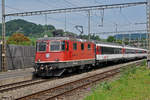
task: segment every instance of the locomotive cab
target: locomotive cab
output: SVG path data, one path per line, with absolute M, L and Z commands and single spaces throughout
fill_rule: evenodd
M 41 63 L 52 62 L 56 62 L 61 61 L 63 57 L 63 53 L 65 50 L 65 41 L 39 41 L 38 43 L 37 41 L 36 50 L 36 60 L 35 58 L 36 63 L 40 62 Z
M 59 76 L 59 74 L 63 73 L 65 70 L 55 69 L 58 68 L 60 65 L 59 61 L 60 62 L 62 62 L 64 59 L 64 54 L 65 50 L 67 50 L 68 49 L 66 45 L 65 46 L 66 42 L 65 40 L 40 40 L 36 42 L 36 53 L 35 62 L 36 64 L 35 69 L 36 73 L 40 73 L 40 76 Z M 53 75 L 53 73 L 57 74 L 57 75 Z M 46 74 L 47 74 L 49 75 L 44 75 Z M 43 75 L 41 75 L 42 73 Z

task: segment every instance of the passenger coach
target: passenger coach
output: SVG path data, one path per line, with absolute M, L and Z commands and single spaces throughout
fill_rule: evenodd
M 111 44 L 100 43 L 96 43 L 96 63 L 99 64 L 102 62 L 106 62 L 111 61 L 115 62 L 118 61 L 124 61 L 138 59 L 142 58 L 146 58 L 147 56 L 147 50 L 145 49 L 130 47 L 121 45 Z
M 138 58 L 136 59 L 141 58 L 146 58 L 147 56 L 147 50 L 145 49 L 137 48 L 125 46 L 124 48 L 125 50 L 124 55 L 124 59 L 129 59 L 127 60 L 133 59 L 135 59 Z
M 97 43 L 96 46 L 96 57 L 97 63 L 105 62 L 110 61 L 117 61 L 122 59 L 123 58 L 124 48 L 122 46 L 118 45 L 107 44 L 105 43 L 106 44 L 102 43 Z

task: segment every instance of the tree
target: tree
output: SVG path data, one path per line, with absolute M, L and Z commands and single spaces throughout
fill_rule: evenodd
M 107 38 L 107 42 L 115 42 L 117 40 L 113 37 L 115 36 L 110 36 Z
M 116 43 L 121 44 L 122 44 L 122 40 L 117 40 Z
M 25 35 L 20 33 L 16 33 L 14 34 L 8 38 L 7 43 L 8 44 L 22 45 L 31 45 L 32 42 L 31 41 L 28 37 L 24 36 Z
M 10 36 L 14 33 L 22 33 L 26 36 L 32 37 L 35 36 L 33 37 L 38 37 L 38 38 L 42 36 L 41 34 L 45 32 L 46 31 L 51 31 L 55 30 L 55 27 L 52 25 L 43 25 L 37 24 L 30 22 L 27 21 L 22 19 L 16 19 L 14 20 L 13 20 L 6 22 L 6 30 L 7 28 L 6 32 L 6 36 Z M 1 28 L 2 28 L 0 23 L 0 34 L 1 32 Z
M 78 35 L 83 39 L 89 39 L 89 36 L 87 35 Z
M 77 34 L 76 34 L 72 32 L 66 31 L 65 34 L 66 37 L 77 37 Z
M 124 40 L 124 44 L 127 45 L 129 45 L 129 39 L 125 38 Z
M 64 35 L 64 31 L 62 29 L 59 29 L 55 30 L 52 32 L 54 37 L 62 37 Z
M 90 38 L 93 40 L 101 41 L 99 40 L 101 40 L 100 37 L 94 34 L 89 36 L 91 37 Z
M 44 37 L 44 35 L 48 35 L 48 37 L 53 37 L 53 31 L 49 30 L 47 31 L 46 31 L 42 33 L 42 37 Z

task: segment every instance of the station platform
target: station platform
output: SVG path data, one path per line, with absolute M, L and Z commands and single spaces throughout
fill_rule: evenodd
M 14 83 L 23 81 L 30 80 L 34 78 L 33 75 L 34 69 L 32 68 L 27 68 L 25 69 L 20 69 L 14 70 L 10 70 L 6 72 L 0 72 L 0 86 L 3 85 Z

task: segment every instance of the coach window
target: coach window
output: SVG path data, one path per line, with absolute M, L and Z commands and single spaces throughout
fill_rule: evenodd
M 122 49 L 119 49 L 119 54 L 122 54 Z
M 118 54 L 118 52 L 117 48 L 114 48 L 114 54 Z
M 121 49 L 119 48 L 114 48 L 115 52 L 114 50 L 115 54 L 121 54 Z
M 141 50 L 139 50 L 139 53 L 143 53 L 143 51 Z
M 84 50 L 84 43 L 81 43 L 81 50 Z
M 129 54 L 130 52 L 129 48 L 128 50 L 127 48 L 125 51 L 125 54 Z
M 92 49 L 91 48 L 91 45 L 89 43 L 88 45 L 88 50 Z
M 136 52 L 137 51 L 133 50 L 132 49 L 131 54 L 135 54 Z
M 73 49 L 76 50 L 77 50 L 77 43 L 73 43 Z
M 115 53 L 115 49 L 110 47 L 101 47 L 102 54 L 114 54 Z

